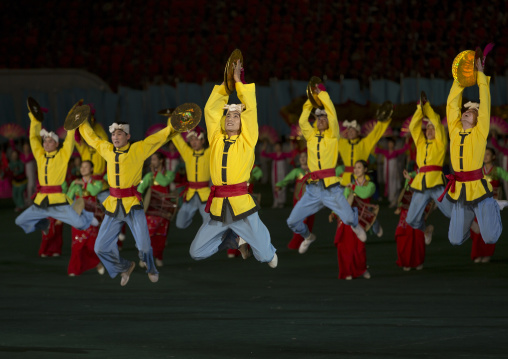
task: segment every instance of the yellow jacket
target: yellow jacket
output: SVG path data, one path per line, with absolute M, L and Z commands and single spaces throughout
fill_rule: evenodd
M 241 134 L 228 137 L 224 130 L 225 117 L 223 107 L 227 104 L 229 97 L 225 90 L 224 85 L 215 86 L 205 106 L 205 118 L 210 146 L 210 168 L 212 183 L 217 186 L 237 184 L 248 181 L 254 164 L 255 155 L 254 151 L 258 138 L 257 105 L 256 106 L 255 84 L 244 84 L 237 82 L 235 86 L 238 97 L 246 107 L 241 116 Z M 257 211 L 259 207 L 250 194 L 227 198 L 214 197 L 210 209 L 211 218 L 218 221 L 223 221 L 226 213 L 226 206 L 230 206 L 234 220 L 242 219 Z
M 87 145 L 87 143 L 81 143 L 76 142 L 75 145 L 81 157 L 82 161 L 91 161 L 93 164 L 93 175 L 103 175 L 106 169 L 106 162 L 102 156 L 93 148 Z M 93 126 L 94 131 L 98 137 L 104 140 L 109 139 L 106 133 L 101 125 L 96 122 Z
M 435 140 L 427 140 L 422 130 L 422 125 L 423 115 L 421 105 L 417 105 L 416 111 L 412 118 L 409 129 L 416 146 L 417 152 L 416 160 L 418 167 L 431 166 L 443 166 L 448 142 L 444 126 L 441 123 L 439 114 L 435 113 L 428 101 L 424 106 L 425 115 L 428 117 L 435 130 Z M 444 176 L 442 171 L 431 171 L 433 172 L 418 173 L 410 185 L 411 189 L 421 192 L 434 187 L 441 186 L 445 184 Z
M 105 140 L 100 139 L 95 133 L 87 120 L 79 128 L 81 135 L 89 145 L 95 149 L 106 160 L 107 168 L 108 182 L 110 187 L 126 189 L 138 185 L 141 181 L 143 162 L 168 140 L 168 136 L 175 130 L 169 125 L 165 128 L 139 142 L 130 143 L 121 148 L 115 148 L 113 144 Z M 134 196 L 122 198 L 116 198 L 110 195 L 102 204 L 105 208 L 105 212 L 111 216 L 115 216 L 122 206 L 126 215 L 132 209 L 143 209 L 142 203 Z
M 74 145 L 74 136 L 75 130 L 68 131 L 62 147 L 58 150 L 49 153 L 44 150 L 40 133 L 42 127 L 40 122 L 35 119 L 30 112 L 29 115 L 31 121 L 29 139 L 32 151 L 37 164 L 39 185 L 44 186 L 60 186 L 65 182 L 68 164 L 72 154 Z M 72 203 L 68 196 L 64 193 L 46 194 L 38 193 L 34 200 L 34 204 L 39 207 L 45 208 L 49 206 L 66 205 Z
M 210 181 L 210 147 L 196 152 L 185 142 L 182 136 L 178 133 L 172 140 L 185 163 L 186 168 L 187 180 L 190 182 L 206 182 Z M 206 188 L 195 189 L 189 188 L 186 195 L 186 201 L 190 201 L 195 194 L 198 193 L 201 202 L 205 204 L 210 193 L 210 187 L 204 187 Z
M 477 125 L 471 129 L 464 130 L 461 121 L 462 96 L 464 88 L 455 81 L 454 82 L 447 100 L 447 115 L 448 127 L 450 138 L 450 152 L 452 167 L 455 172 L 471 171 L 483 168 L 484 153 L 485 153 L 490 126 L 490 111 L 491 103 L 489 85 L 491 79 L 482 72 L 478 72 L 477 81 L 479 87 L 480 101 L 480 105 Z M 461 199 L 466 204 L 472 204 L 477 203 L 488 197 L 492 197 L 492 186 L 484 177 L 483 179 L 469 182 L 456 182 L 456 188 L 453 194 L 449 189 L 447 197 L 450 201 L 455 202 Z
M 335 169 L 337 163 L 338 153 L 339 127 L 335 108 L 327 91 L 321 91 L 318 96 L 325 108 L 327 114 L 329 127 L 321 135 L 320 131 L 309 123 L 308 119 L 313 108 L 309 100 L 305 102 L 302 113 L 299 120 L 299 124 L 303 135 L 307 142 L 308 162 L 308 167 L 311 172 L 328 169 Z M 329 177 L 322 180 L 325 188 L 339 184 L 340 179 L 337 177 Z
M 344 165 L 348 167 L 353 167 L 358 160 L 368 161 L 369 156 L 373 149 L 387 129 L 392 119 L 385 122 L 378 121 L 371 132 L 365 137 L 352 140 L 341 138 L 339 140 L 339 153 L 342 158 Z M 342 175 L 341 185 L 346 186 L 351 182 L 353 173 L 345 171 Z

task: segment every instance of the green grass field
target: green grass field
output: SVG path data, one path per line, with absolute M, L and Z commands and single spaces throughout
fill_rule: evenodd
M 67 277 L 66 270 L 70 253 L 70 228 L 65 226 L 63 256 L 58 258 L 38 258 L 37 253 L 41 237 L 40 232 L 27 235 L 14 225 L 15 215 L 8 200 L 0 202 L 0 220 L 2 226 L 0 260 L 0 358 L 351 358 L 508 358 L 508 236 L 506 227 L 490 264 L 473 264 L 469 256 L 471 241 L 459 247 L 452 247 L 447 240 L 448 221 L 438 211 L 431 214 L 430 221 L 436 228 L 433 242 L 427 249 L 425 268 L 421 271 L 403 272 L 396 264 L 395 228 L 398 218 L 385 204 L 381 207 L 379 219 L 384 228 L 384 238 L 368 237 L 367 257 L 373 279 L 339 280 L 336 252 L 333 241 L 336 225 L 328 223 L 328 210 L 320 211 L 316 219 L 315 230 L 318 239 L 303 256 L 285 247 L 292 235 L 285 222 L 292 208 L 270 209 L 268 187 L 262 187 L 264 208 L 259 215 L 271 232 L 273 245 L 278 249 L 279 266 L 274 270 L 252 258 L 245 261 L 240 258 L 228 259 L 224 251 L 204 261 L 194 262 L 187 252 L 201 221 L 197 216 L 189 230 L 179 230 L 172 225 L 159 282 L 151 284 L 143 270 L 136 268 L 127 287 L 121 287 L 119 278 L 111 279 L 91 271 L 77 277 Z M 128 234 L 122 254 L 125 258 L 138 261 L 132 237 Z M 503 221 L 508 228 L 508 214 L 505 210 Z

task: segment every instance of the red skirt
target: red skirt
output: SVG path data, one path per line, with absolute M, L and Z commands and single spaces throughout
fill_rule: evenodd
M 395 236 L 397 247 L 397 253 L 398 257 L 396 264 L 401 267 L 406 267 L 415 268 L 424 263 L 425 257 L 425 241 L 424 232 L 413 228 L 407 224 L 406 220 L 408 209 L 402 209 L 400 216 L 399 222 L 396 229 Z
M 493 256 L 495 249 L 496 244 L 486 244 L 483 239 L 480 233 L 476 233 L 470 229 L 471 240 L 472 239 L 471 259 L 474 260 L 479 257 L 489 257 Z M 476 217 L 475 219 L 476 223 L 477 221 Z
M 63 223 L 53 218 L 48 218 L 50 222 L 50 226 L 47 235 L 42 234 L 42 239 L 41 244 L 39 250 L 39 256 L 44 255 L 46 256 L 61 255 L 62 251 L 62 246 L 63 242 L 62 237 Z
M 337 252 L 339 271 L 339 279 L 344 279 L 349 276 L 353 278 L 362 276 L 367 271 L 366 258 L 366 253 L 365 244 L 360 241 L 350 226 L 346 225 L 340 220 L 336 233 L 334 243 L 337 248 Z
M 72 230 L 72 234 L 71 255 L 68 267 L 68 274 L 79 275 L 88 270 L 95 268 L 100 262 L 94 250 L 95 242 L 99 231 L 99 227 L 90 226 L 87 230 L 79 230 L 73 227 Z
M 170 221 L 164 218 L 156 216 L 146 215 L 147 223 L 154 257 L 160 260 L 164 259 L 163 258 L 163 253 L 166 243 L 169 225 L 170 225 Z

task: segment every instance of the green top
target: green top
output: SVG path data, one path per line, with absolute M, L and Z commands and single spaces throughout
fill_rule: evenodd
M 370 181 L 366 181 L 363 186 L 357 185 L 355 186 L 354 193 L 359 197 L 363 199 L 370 198 L 375 192 L 376 188 L 374 183 Z M 346 187 L 344 191 L 344 194 L 346 198 L 348 198 L 352 190 L 352 188 Z
M 302 178 L 306 173 L 306 171 L 299 167 L 298 168 L 294 168 L 289 174 L 284 177 L 284 179 L 276 183 L 276 187 L 280 187 L 281 188 L 285 187 L 290 183 L 295 181 L 298 179 Z
M 413 179 L 415 178 L 417 173 L 416 171 L 411 171 L 413 172 L 409 172 L 409 176 Z M 404 185 L 405 189 L 409 184 L 409 180 L 407 179 L 405 179 L 405 187 Z
M 343 165 L 339 165 L 341 166 L 337 166 L 335 170 L 337 178 L 338 177 L 340 177 L 345 170 L 345 166 Z
M 495 180 L 496 179 L 501 179 L 505 181 L 508 181 L 508 172 L 502 168 L 498 166 L 496 166 L 495 171 L 496 176 L 493 176 Z
M 249 181 L 249 183 L 256 182 L 254 181 L 259 181 L 262 177 L 263 176 L 263 172 L 260 167 L 256 166 L 251 170 L 251 175 Z
M 154 181 L 154 173 L 152 172 L 147 173 L 143 178 L 140 184 L 138 185 L 137 190 L 138 192 L 143 193 L 147 190 L 149 186 L 156 184 L 164 187 L 168 186 L 170 183 L 174 181 L 175 177 L 175 172 L 171 171 L 165 171 L 165 173 L 158 172 L 156 176 Z
M 21 161 L 20 160 L 14 161 L 11 160 L 9 163 L 9 167 L 12 173 L 16 176 L 21 174 L 24 173 L 25 167 L 24 163 Z
M 81 184 L 75 183 L 79 180 L 74 180 L 71 184 L 67 192 L 67 196 L 72 199 L 74 199 L 78 194 L 81 198 L 83 195 L 83 187 Z M 102 189 L 103 183 L 99 180 L 94 180 L 96 181 L 92 181 L 87 185 L 86 192 L 88 192 L 90 196 L 96 196 Z M 62 184 L 62 188 L 64 187 Z

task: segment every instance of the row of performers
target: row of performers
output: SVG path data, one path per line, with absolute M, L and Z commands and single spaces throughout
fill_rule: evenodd
M 259 205 L 248 192 L 247 184 L 254 162 L 254 151 L 258 138 L 255 86 L 243 84 L 240 78 L 241 66 L 238 62 L 234 70 L 235 87 L 242 104 L 227 105 L 229 93 L 225 85 L 215 86 L 205 108 L 205 119 L 210 147 L 203 148 L 204 139 L 192 135 L 188 146 L 183 142 L 179 150 L 185 163 L 188 177 L 188 190 L 177 220 L 183 227 L 199 209 L 204 221 L 190 247 L 190 254 L 193 259 L 202 260 L 225 248 L 238 248 L 245 259 L 251 255 L 275 269 L 279 263 L 268 230 L 258 216 Z M 454 172 L 446 183 L 442 170 L 448 139 L 437 116 L 427 101 L 419 104 L 409 128 L 417 148 L 417 164 L 419 169 L 410 186 L 413 193 L 405 220 L 412 229 L 430 233 L 425 224 L 425 211 L 431 199 L 450 221 L 448 240 L 455 245 L 460 245 L 470 237 L 470 229 L 476 216 L 481 236 L 486 244 L 496 243 L 502 233 L 501 205 L 493 199 L 493 190 L 482 170 L 490 124 L 490 103 L 489 80 L 479 67 L 478 76 L 481 104 L 466 104 L 466 110 L 462 112 L 462 87 L 455 82 L 449 94 L 447 108 L 450 142 L 451 162 Z M 358 127 L 353 123 L 348 128 L 347 138 L 340 138 L 336 112 L 330 97 L 322 84 L 317 84 L 314 90 L 324 108 L 315 110 L 316 126 L 311 125 L 308 120 L 313 107 L 309 99 L 304 105 L 299 123 L 307 148 L 309 173 L 301 178 L 306 184 L 305 192 L 295 205 L 287 221 L 289 228 L 304 239 L 298 247 L 301 254 L 317 239 L 306 222 L 307 218 L 326 206 L 340 218 L 344 226 L 338 233 L 345 233 L 350 229 L 359 242 L 366 242 L 367 235 L 358 208 L 349 204 L 344 194 L 345 189 L 369 198 L 365 160 L 390 122 L 389 117 L 381 117 L 370 135 L 360 139 Z M 107 164 L 109 195 L 102 203 L 106 213 L 94 249 L 111 277 L 121 276 L 121 286 L 126 285 L 136 264 L 120 257 L 116 240 L 122 224 L 127 223 L 133 233 L 140 259 L 146 266 L 149 280 L 156 283 L 159 278 L 152 251 L 142 199 L 136 187 L 140 181 L 143 162 L 165 143 L 174 131 L 171 125 L 142 141 L 131 143 L 129 125 L 117 122 L 110 126 L 111 143 L 99 137 L 86 120 L 78 129 L 89 145 Z M 40 131 L 40 123 L 31 114 L 30 142 L 38 165 L 39 180 L 44 186 L 35 199 L 34 205 L 26 210 L 16 219 L 16 223 L 28 233 L 38 229 L 46 229 L 48 214 L 81 230 L 98 225 L 98 220 L 85 209 L 81 215 L 69 208 L 68 197 L 60 192 L 74 140 L 74 132 L 70 130 L 63 146 L 58 152 L 48 135 Z M 356 251 L 340 245 L 340 239 L 347 237 L 341 234 L 337 244 L 352 263 Z M 337 177 L 335 168 L 339 152 L 345 165 L 341 178 Z M 369 274 L 364 267 L 355 272 L 342 270 L 346 278 Z M 425 117 L 429 122 L 424 133 L 421 128 Z M 410 268 L 413 263 L 402 264 Z M 213 187 L 207 187 L 211 179 Z
M 175 172 L 164 170 L 166 158 L 160 151 L 151 156 L 150 165 L 151 171 L 145 175 L 137 189 L 144 197 L 147 222 L 156 263 L 159 267 L 163 265 L 163 252 L 166 244 L 170 222 L 177 210 L 178 195 L 170 194 L 169 185 L 174 182 Z M 188 184 L 181 194 L 185 199 L 184 204 L 178 213 L 176 224 L 178 228 L 188 228 L 197 210 L 205 218 L 204 205 L 209 193 L 209 181 L 199 176 L 207 171 L 205 158 L 204 133 L 197 129 L 188 133 L 185 141 L 181 135 L 176 136 L 173 140 L 188 168 Z M 413 193 L 410 188 L 417 172 L 409 173 L 405 170 L 406 184 L 399 198 L 398 212 L 400 217 L 395 234 L 398 255 L 397 264 L 407 271 L 413 268 L 422 269 L 425 256 L 425 245 L 430 243 L 432 239 L 433 225 L 427 225 L 424 231 L 409 226 L 406 220 Z M 364 160 L 358 160 L 354 165 L 352 181 L 346 185 L 345 195 L 351 205 L 358 208 L 360 223 L 364 229 L 380 237 L 384 234 L 376 218 L 378 207 L 370 204 L 370 200 L 375 191 L 375 184 L 369 180 L 367 164 Z M 360 276 L 369 278 L 370 274 L 367 270 L 365 245 L 357 236 L 350 226 L 344 224 L 337 215 L 331 214 L 330 220 L 335 217 L 338 223 L 335 239 L 339 265 L 339 279 L 350 279 Z M 90 159 L 82 161 L 80 170 L 82 178 L 73 180 L 68 190 L 64 188 L 70 198 L 84 200 L 84 208 L 94 213 L 99 222 L 105 216 L 97 204 L 97 198 L 107 194 L 107 176 L 94 175 L 95 164 Z M 91 226 L 85 230 L 72 229 L 72 246 L 68 272 L 72 277 L 92 268 L 98 268 L 99 273 L 105 273 L 93 249 L 98 232 L 98 227 Z M 303 151 L 299 156 L 299 167 L 294 169 L 281 181 L 276 184 L 276 191 L 285 187 L 291 182 L 295 182 L 294 195 L 294 206 L 305 192 L 306 176 L 309 172 L 307 161 L 307 152 Z M 493 165 L 495 158 L 495 150 L 486 148 L 483 170 L 485 176 L 493 187 L 494 199 L 498 197 L 501 179 L 508 180 L 508 173 L 501 168 Z M 495 244 L 484 244 L 476 220 L 471 227 L 471 237 L 473 241 L 471 257 L 475 262 L 488 262 L 494 252 Z M 52 224 L 47 234 L 43 234 L 43 240 L 39 254 L 43 256 L 61 253 L 61 222 L 51 219 Z M 304 238 L 296 233 L 288 244 L 288 248 L 297 250 L 301 253 L 305 253 L 309 246 L 303 244 Z M 262 176 L 261 170 L 256 166 L 252 169 L 248 192 L 252 193 L 253 183 Z M 427 139 L 433 139 L 434 126 L 429 120 L 424 129 Z M 424 220 L 435 207 L 435 202 L 431 200 L 425 208 Z M 91 149 L 78 143 L 78 150 L 85 157 Z M 314 224 L 314 214 L 305 220 L 311 232 Z M 228 257 L 240 256 L 240 252 L 235 249 L 228 249 Z M 336 168 L 336 176 L 341 177 L 346 169 L 343 165 Z M 121 248 L 125 235 L 121 234 L 118 244 Z M 420 111 L 416 111 L 415 124 L 418 125 Z M 412 126 L 416 139 L 420 133 Z M 96 163 L 101 167 L 101 158 L 95 158 Z M 431 111 L 430 116 L 435 119 L 435 114 Z M 371 138 L 364 138 L 366 142 Z

